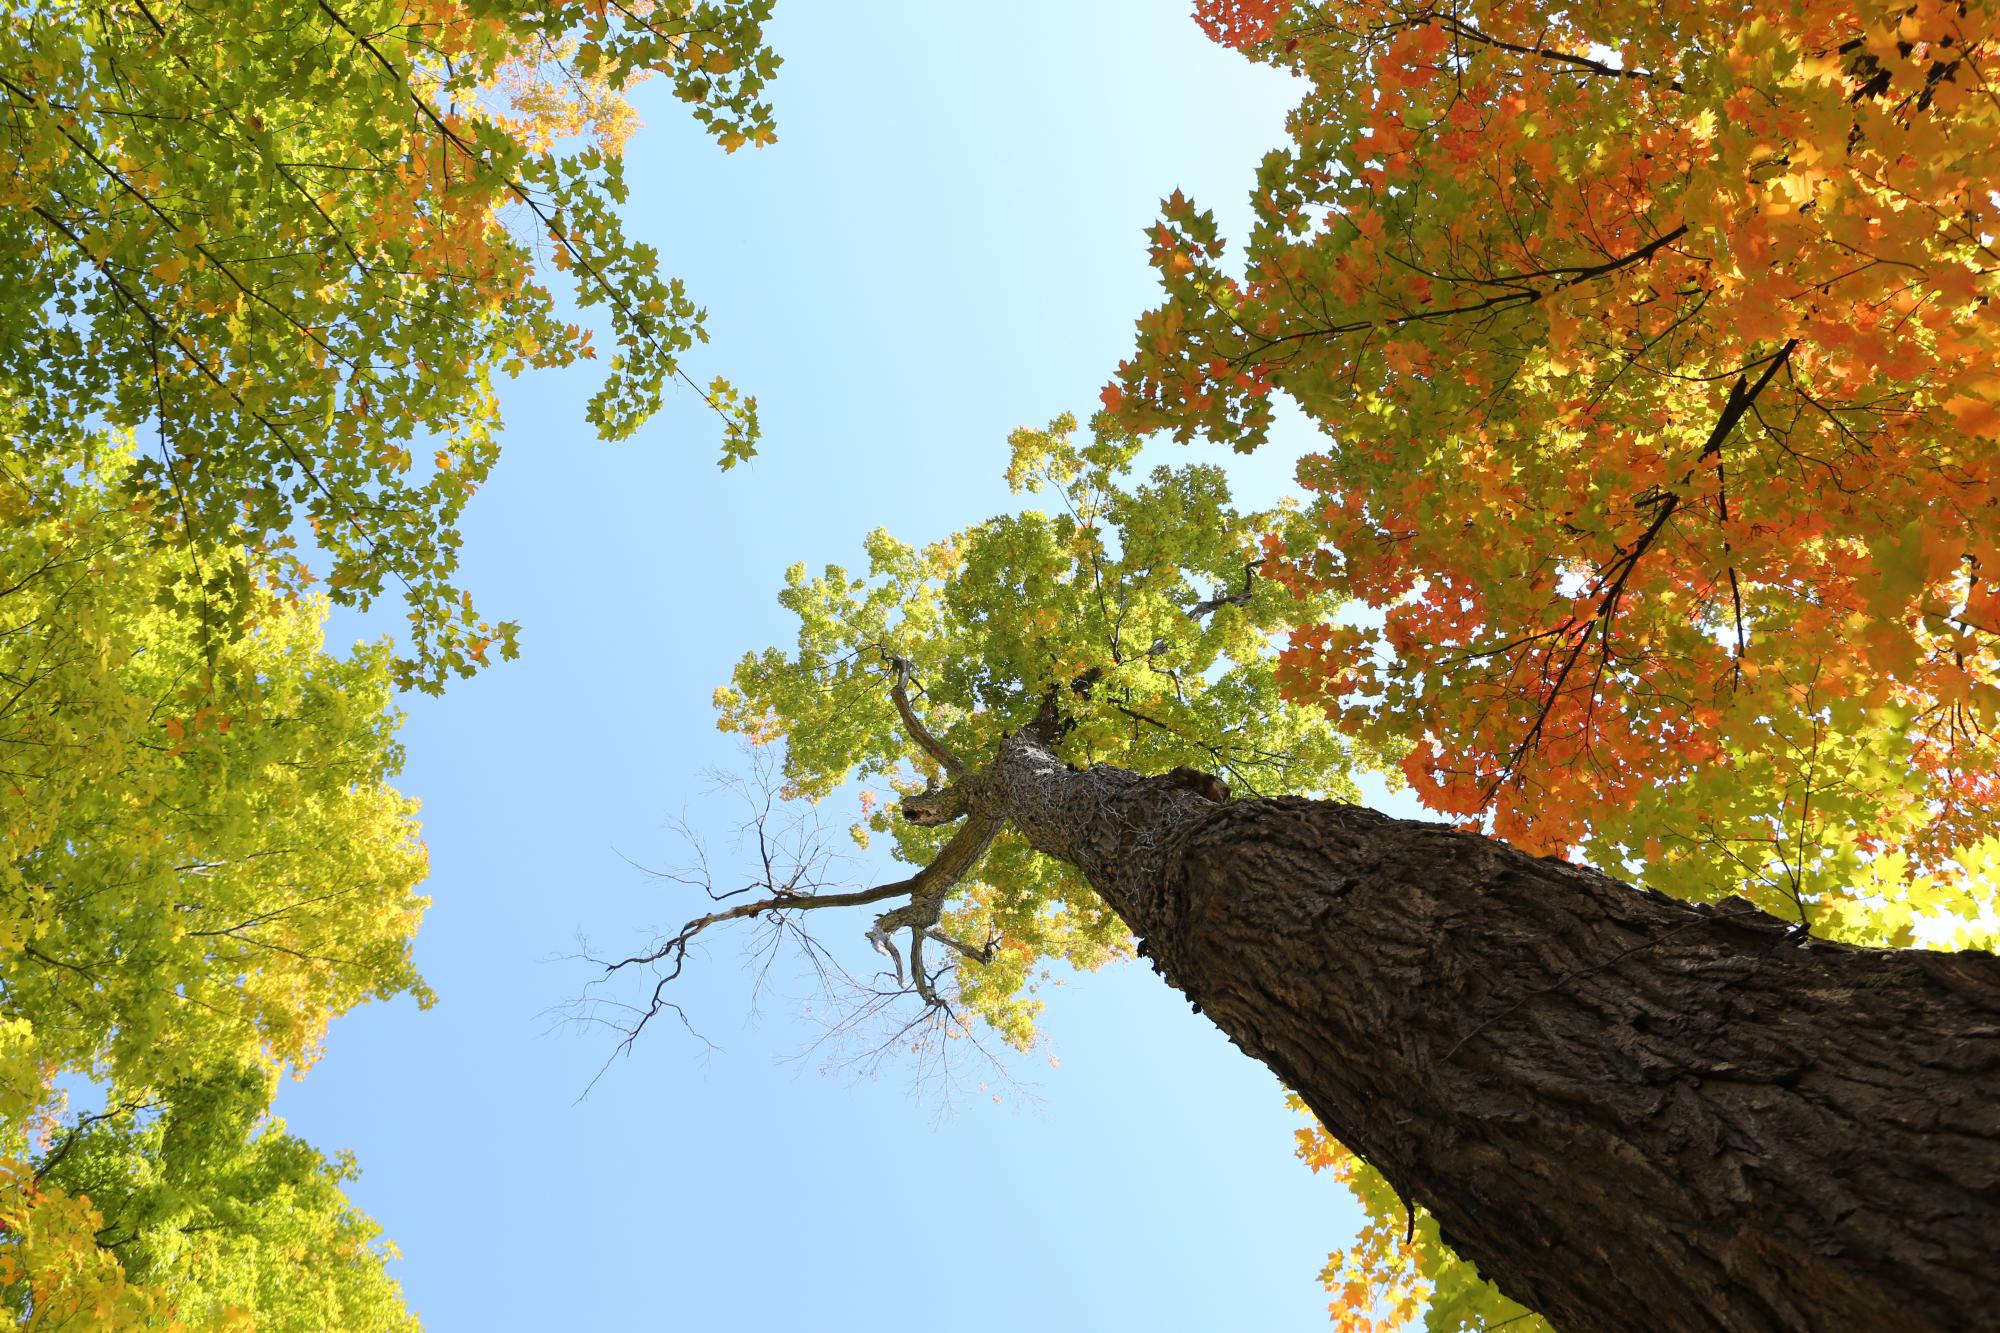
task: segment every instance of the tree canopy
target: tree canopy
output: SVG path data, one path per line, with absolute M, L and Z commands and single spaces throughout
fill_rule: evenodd
M 1094 967 L 1134 951 L 1118 898 L 1025 817 L 1009 762 L 1129 795 L 1178 831 L 1242 795 L 1356 797 L 1355 770 L 1386 769 L 1459 825 L 1707 905 L 1741 895 L 1810 936 L 1890 948 L 1994 946 L 2000 804 L 2000 376 L 1995 375 L 1996 8 L 1983 0 L 1553 8 L 1508 0 L 1196 0 L 1210 36 L 1304 81 L 1287 146 L 1264 159 L 1241 253 L 1178 191 L 1147 236 L 1163 292 L 1086 433 L 1071 416 L 1010 437 L 1012 489 L 1047 502 L 919 546 L 871 532 L 863 567 L 788 571 L 796 644 L 747 655 L 714 700 L 723 730 L 782 745 L 783 794 L 813 802 L 860 781 L 859 846 L 884 838 L 911 876 L 859 890 L 834 883 L 825 842 L 765 837 L 749 884 L 680 873 L 715 906 L 605 970 L 639 992 L 609 1010 L 631 1038 L 665 1010 L 694 939 L 751 920 L 799 938 L 825 908 L 867 908 L 884 971 L 850 993 L 912 1035 L 1032 1044 L 1048 966 Z M 612 347 L 587 423 L 608 440 L 637 431 L 680 380 L 720 418 L 724 469 L 756 447 L 757 400 L 692 368 L 704 312 L 620 220 L 632 85 L 657 77 L 726 151 L 771 142 L 769 0 L 111 3 L 46 0 L 11 13 L 0 35 L 0 278 L 0 834 L 0 1307 L 28 1327 L 412 1327 L 377 1229 L 344 1195 L 357 1165 L 304 1144 L 269 1114 L 277 1078 L 311 1066 L 331 1019 L 369 998 L 431 998 L 411 959 L 427 858 L 398 776 L 396 690 L 439 691 L 518 645 L 458 584 L 459 519 L 498 459 L 500 378 L 595 357 L 587 312 L 602 308 Z M 1323 1274 L 1341 1328 L 1537 1326 L 1445 1245 L 1438 1223 L 1316 1122 L 1299 1130 L 1299 1156 L 1353 1188 L 1371 1223 Z M 1213 464 L 1139 469 L 1149 435 L 1265 448 L 1283 395 L 1321 432 L 1297 469 L 1305 500 L 1245 513 Z M 409 639 L 326 651 L 327 610 L 387 598 L 406 604 Z
M 1310 80 L 1289 147 L 1264 161 L 1254 201 L 1261 219 L 1239 273 L 1228 270 L 1213 223 L 1186 200 L 1171 200 L 1152 241 L 1166 296 L 1108 396 L 1133 424 L 1255 448 L 1267 435 L 1274 389 L 1296 400 L 1330 440 L 1300 467 L 1322 546 L 1290 574 L 1381 608 L 1379 624 L 1320 627 L 1294 637 L 1286 688 L 1338 711 L 1349 726 L 1409 739 L 1408 776 L 1429 803 L 1540 850 L 1580 847 L 1596 862 L 1756 880 L 1810 896 L 1854 875 L 1860 855 L 1886 845 L 1933 865 L 1986 831 L 1993 769 L 1993 432 L 1987 195 L 1996 137 L 1983 85 L 1992 17 L 1985 6 L 1812 6 L 1783 18 L 1731 6 L 1552 14 L 1535 5 L 1287 6 L 1251 51 Z
M 630 436 L 682 380 L 721 418 L 725 469 L 755 448 L 756 404 L 720 377 L 697 384 L 683 359 L 705 337 L 702 309 L 619 218 L 632 85 L 656 75 L 726 152 L 775 139 L 764 90 L 778 63 L 761 36 L 770 0 L 613 5 L 554 3 L 54 3 L 23 6 L 0 25 L 0 251 L 0 430 L 0 767 L 0 1305 L 31 1327 L 403 1328 L 413 1324 L 382 1264 L 392 1253 L 341 1192 L 356 1166 L 303 1145 L 267 1114 L 278 1074 L 311 1066 L 330 1020 L 368 998 L 430 997 L 410 958 L 426 862 L 412 802 L 391 785 L 401 764 L 394 690 L 441 688 L 516 650 L 516 626 L 483 619 L 456 581 L 461 513 L 498 458 L 497 378 L 596 357 L 591 334 L 564 306 L 603 310 L 613 346 L 587 420 L 603 438 Z M 387 592 L 407 604 L 409 637 L 332 655 L 322 642 L 329 601 L 364 609 Z
M 151 505 L 163 537 L 248 544 L 276 562 L 297 549 L 297 522 L 310 525 L 313 571 L 293 561 L 292 576 L 322 578 L 336 601 L 363 606 L 390 590 L 408 603 L 413 631 L 397 682 L 432 691 L 515 647 L 515 625 L 482 620 L 454 581 L 460 513 L 498 458 L 495 377 L 595 356 L 590 331 L 565 317 L 547 270 L 567 272 L 575 304 L 606 312 L 614 350 L 589 420 L 603 437 L 626 437 L 653 413 L 703 331 L 703 311 L 620 221 L 623 145 L 635 121 L 624 90 L 657 73 L 726 150 L 775 138 L 763 87 L 778 63 L 761 39 L 770 0 L 625 5 L 494 3 L 80 4 L 57 0 L 17 10 L 0 30 L 0 123 L 10 170 L 0 198 L 7 300 L 0 316 L 0 383 L 46 423 L 145 425 L 150 436 L 121 485 Z M 720 377 L 697 389 L 723 420 L 725 467 L 750 454 L 757 434 L 756 404 Z M 241 620 L 225 586 L 210 585 L 203 605 L 224 631 Z
M 110 496 L 128 457 L 107 448 L 96 469 L 76 479 L 57 469 L 6 478 L 12 512 L 36 517 L 8 529 L 3 674 L 14 683 L 0 741 L 8 757 L 10 845 L 4 871 L 6 996 L 11 1011 L 33 1022 L 36 1062 L 144 1088 L 249 1057 L 273 1064 L 309 1062 L 329 1017 L 366 997 L 419 988 L 407 942 L 425 903 L 414 891 L 426 868 L 411 802 L 387 785 L 400 766 L 385 643 L 336 659 L 322 648 L 323 603 L 294 603 L 253 587 L 249 633 L 217 652 L 205 643 L 198 615 L 158 604 L 157 589 L 199 581 L 201 553 L 152 546 L 143 520 Z M 38 1080 L 9 1070 L 5 1087 L 33 1101 Z
M 80 1118 L 54 1138 L 35 1164 L 0 1162 L 0 1216 L 17 1239 L 0 1257 L 0 1287 L 27 1328 L 61 1327 L 83 1318 L 91 1328 L 415 1330 L 418 1326 L 382 1265 L 396 1253 L 379 1239 L 377 1226 L 354 1209 L 341 1188 L 357 1174 L 353 1161 L 344 1155 L 330 1161 L 265 1115 L 271 1094 L 269 1071 L 243 1066 L 159 1088 L 145 1100 L 127 1100 Z
M 53 1328 L 68 1307 L 251 1311 L 275 1309 L 286 1228 L 330 1227 L 378 1302 L 392 1300 L 371 1229 L 338 1195 L 352 1164 L 328 1163 L 271 1125 L 247 1138 L 280 1070 L 311 1065 L 330 1019 L 367 998 L 429 994 L 411 963 L 410 942 L 427 902 L 415 892 L 427 869 L 412 802 L 389 785 L 400 767 L 387 642 L 334 658 L 323 647 L 324 599 L 294 600 L 253 579 L 243 585 L 243 632 L 220 645 L 198 611 L 201 587 L 243 554 L 207 543 L 163 546 L 125 496 L 130 447 L 100 438 L 65 459 L 52 447 L 16 455 L 0 467 L 0 678 L 9 686 L 0 717 L 8 853 L 0 870 L 0 1224 L 19 1248 L 0 1255 L 0 1300 Z M 78 1079 L 97 1085 L 107 1109 L 64 1114 Z M 289 1253 L 317 1246 L 302 1230 Z

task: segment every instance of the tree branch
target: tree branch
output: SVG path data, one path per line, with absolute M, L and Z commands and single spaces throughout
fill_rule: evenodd
M 44 1157 L 33 1172 L 33 1179 L 38 1185 L 55 1169 L 74 1146 L 95 1125 L 156 1107 L 159 1103 L 134 1099 L 100 1112 L 84 1114 L 72 1125 L 59 1144 Z
M 909 903 L 879 915 L 867 935 L 871 943 L 894 962 L 898 984 L 905 984 L 901 959 L 891 938 L 896 931 L 909 929 L 911 974 L 908 982 L 930 1006 L 940 1004 L 921 965 L 922 940 L 932 934 L 942 915 L 944 901 L 950 889 L 979 863 L 999 831 L 1003 821 L 975 812 L 926 868 L 909 882 L 913 887 Z M 969 956 L 977 956 L 974 952 L 955 945 Z
M 893 672 L 890 694 L 907 733 L 912 742 L 943 767 L 947 774 L 955 780 L 962 780 L 970 775 L 970 769 L 959 756 L 929 731 L 917 716 L 908 698 L 907 687 L 915 668 L 908 659 L 892 654 L 885 654 Z
M 1656 496 L 1656 513 L 1630 549 L 1621 552 L 1599 572 L 1596 587 L 1605 590 L 1594 613 L 1582 625 L 1542 702 L 1536 717 L 1506 763 L 1485 788 L 1481 800 L 1490 802 L 1503 784 L 1516 774 L 1521 760 L 1537 745 L 1575 666 L 1593 637 L 1599 639 L 1607 660 L 1618 609 L 1632 575 L 1684 499 L 1682 491 L 1672 490 Z M 1720 454 L 1725 442 L 1796 348 L 1798 339 L 1790 339 L 1769 359 L 1754 386 L 1741 374 L 1732 385 L 1719 416 L 1694 464 Z M 1692 480 L 1695 467 L 1690 467 L 1683 486 Z
M 1553 61 L 1603 76 L 1648 82 L 1679 92 L 1683 90 L 1679 80 L 1663 79 L 1655 72 L 1613 66 L 1589 57 L 1546 46 L 1528 46 L 1506 41 L 1491 35 L 1451 14 L 1436 15 L 1434 19 L 1453 34 L 1466 40 L 1515 54 Z
M 895 961 L 898 986 L 914 988 L 933 1008 L 940 1004 L 926 974 L 916 983 L 904 976 L 900 955 L 888 938 L 892 932 L 908 928 L 912 933 L 912 963 L 921 967 L 921 938 L 943 938 L 934 931 L 950 889 L 979 863 L 1001 827 L 1001 820 L 975 813 L 951 838 L 930 863 L 905 880 L 853 891 L 808 892 L 792 889 L 807 873 L 804 867 L 782 885 L 774 883 L 768 871 L 762 885 L 770 890 L 767 895 L 689 920 L 671 936 L 647 950 L 619 960 L 601 963 L 603 977 L 647 965 L 660 968 L 648 1001 L 634 1008 L 637 1016 L 625 1030 L 621 1049 L 629 1049 L 649 1022 L 664 1010 L 677 1008 L 665 998 L 666 987 L 680 975 L 690 944 L 711 927 L 767 915 L 783 923 L 790 913 L 828 908 L 862 906 L 906 897 L 905 903 L 878 916 L 867 935 L 873 945 Z M 980 952 L 950 940 L 942 940 L 973 958 Z
M 1243 586 L 1240 592 L 1233 594 L 1219 593 L 1196 603 L 1187 613 L 1190 618 L 1198 621 L 1226 605 L 1241 607 L 1248 606 L 1252 598 L 1255 573 L 1263 561 L 1257 561 L 1245 564 Z

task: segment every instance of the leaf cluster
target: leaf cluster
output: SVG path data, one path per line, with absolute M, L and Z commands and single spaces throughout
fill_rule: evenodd
M 1535 850 L 1573 854 L 1658 890 L 1697 900 L 1742 894 L 1820 934 L 1898 946 L 1985 942 L 2000 757 L 2000 382 L 1991 371 L 2000 315 L 1993 178 L 2000 169 L 2000 12 L 1991 3 L 1551 6 L 1516 0 L 1204 0 L 1197 13 L 1213 36 L 1305 81 L 1286 145 L 1261 163 L 1246 256 L 1234 264 L 1211 215 L 1178 194 L 1165 202 L 1148 247 L 1163 290 L 1104 400 L 1126 426 L 1259 448 L 1287 394 L 1326 435 L 1297 474 L 1311 501 L 1312 548 L 1270 572 L 1298 589 L 1351 597 L 1372 614 L 1299 627 L 1279 667 L 1287 697 L 1329 709 L 1355 738 L 1405 745 L 1404 774 L 1426 805 Z M 1415 1271 L 1377 1244 L 1345 1308 L 1365 1310 L 1373 1278 Z M 1411 1263 L 1432 1272 L 1448 1260 L 1420 1244 Z
M 167 1086 L 145 1102 L 128 1101 L 81 1120 L 44 1154 L 33 1177 L 0 1174 L 0 1217 L 21 1240 L 12 1253 L 0 1253 L 0 1308 L 11 1307 L 27 1328 L 58 1327 L 64 1315 L 87 1312 L 95 1326 L 118 1327 L 117 1316 L 130 1312 L 141 1327 L 171 1320 L 187 1329 L 366 1329 L 397 1333 L 419 1327 L 383 1265 L 395 1256 L 374 1223 L 356 1211 L 341 1188 L 358 1174 L 350 1157 L 328 1159 L 264 1115 L 272 1093 L 268 1072 L 242 1066 Z
M 1817 893 L 1854 867 L 1823 835 L 1845 825 L 1935 861 L 1985 831 L 1995 775 L 1996 674 L 1994 381 L 1985 368 L 1993 326 L 1990 180 L 2000 139 L 1988 86 L 1995 15 L 1990 6 L 1812 6 L 1780 18 L 1698 5 L 1586 14 L 1511 3 L 1443 5 L 1358 2 L 1291 6 L 1256 53 L 1309 79 L 1288 148 L 1266 158 L 1253 199 L 1260 219 L 1240 273 L 1228 270 L 1213 219 L 1179 196 L 1166 204 L 1151 247 L 1166 295 L 1108 396 L 1128 423 L 1255 447 L 1270 429 L 1272 393 L 1286 392 L 1329 434 L 1326 450 L 1302 462 L 1320 547 L 1292 575 L 1379 608 L 1375 624 L 1323 624 L 1294 638 L 1285 688 L 1339 710 L 1350 730 L 1411 741 L 1405 772 L 1426 802 L 1542 851 L 1584 846 L 1607 865 L 1660 864 L 1648 840 L 1733 847 L 1732 872 Z
M 235 547 L 163 547 L 125 497 L 130 444 L 101 438 L 62 451 L 52 442 L 0 462 L 0 1030 L 0 1298 L 33 1327 L 80 1314 L 95 1326 L 155 1326 L 171 1310 L 203 1327 L 230 1310 L 260 1312 L 268 1327 L 350 1327 L 339 1310 L 365 1312 L 362 1326 L 402 1326 L 368 1311 L 400 1307 L 371 1228 L 338 1194 L 352 1166 L 329 1163 L 270 1124 L 257 1129 L 279 1070 L 310 1065 L 330 1019 L 368 998 L 430 997 L 409 955 L 427 862 L 410 801 L 390 785 L 401 764 L 388 644 L 363 645 L 343 660 L 323 650 L 324 601 L 276 594 Z M 224 643 L 200 612 L 224 570 L 243 606 L 240 632 Z M 108 1111 L 66 1116 L 63 1088 L 99 1089 Z M 17 410 L 5 424 L 18 440 L 32 429 Z
M 761 39 L 770 0 L 604 6 L 548 0 L 405 6 L 372 0 L 91 5 L 51 0 L 14 9 L 0 27 L 0 285 L 0 384 L 44 421 L 79 432 L 107 422 L 155 437 L 120 481 L 169 542 L 246 542 L 268 558 L 292 551 L 307 527 L 317 576 L 339 602 L 365 607 L 387 591 L 409 604 L 412 654 L 396 663 L 398 685 L 433 690 L 515 649 L 515 626 L 483 620 L 454 581 L 461 514 L 499 456 L 495 377 L 595 356 L 588 331 L 560 317 L 546 269 L 568 271 L 578 303 L 607 310 L 615 349 L 588 417 L 603 437 L 626 437 L 654 412 L 702 331 L 702 311 L 619 221 L 627 86 L 657 72 L 726 149 L 774 139 L 764 87 L 778 64 Z M 755 404 L 720 379 L 699 392 L 725 423 L 725 463 L 747 456 L 756 441 Z M 230 632 L 247 612 L 234 600 L 217 600 Z

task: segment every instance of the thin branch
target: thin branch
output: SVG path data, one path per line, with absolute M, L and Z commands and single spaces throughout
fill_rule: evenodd
M 572 263 L 595 284 L 605 299 L 629 318 L 640 335 L 651 337 L 651 324 L 643 312 L 635 308 L 628 295 L 607 277 L 574 237 L 564 228 L 556 214 L 542 204 L 521 180 L 509 173 L 499 174 L 507 191 L 523 204 L 569 256 Z M 326 0 L 316 0 L 317 7 L 376 61 L 438 133 L 441 141 L 456 149 L 468 163 L 478 166 L 490 165 L 475 145 L 468 142 L 417 88 L 412 87 L 401 70 L 368 37 L 357 30 Z M 701 396 L 707 406 L 727 423 L 732 422 L 727 408 L 689 376 L 675 358 L 668 358 L 675 376 Z
M 1629 550 L 1623 551 L 1600 571 L 1596 586 L 1606 589 L 1596 609 L 1582 627 L 1550 685 L 1532 724 L 1505 764 L 1486 787 L 1482 799 L 1489 802 L 1539 740 L 1572 671 L 1594 637 L 1599 640 L 1607 657 L 1617 612 L 1632 574 L 1684 499 L 1680 491 L 1666 491 L 1653 498 L 1656 511 L 1650 523 Z M 1721 447 L 1798 345 L 1796 339 L 1788 340 L 1768 361 L 1753 387 L 1741 376 L 1731 386 L 1725 404 L 1695 463 L 1720 454 Z M 1692 479 L 1692 466 L 1682 485 Z
M 1502 40 L 1466 23 L 1454 15 L 1441 15 L 1436 18 L 1448 31 L 1466 40 L 1515 54 L 1535 57 L 1565 64 L 1599 75 L 1646 82 L 1678 92 L 1683 90 L 1679 80 L 1663 80 L 1656 73 L 1610 65 L 1589 57 L 1544 46 L 1531 47 Z
M 74 1146 L 94 1125 L 153 1108 L 157 1103 L 139 1100 L 132 1100 L 100 1112 L 82 1115 L 68 1131 L 61 1142 L 40 1161 L 33 1173 L 34 1181 L 38 1184 L 55 1169 Z
M 776 885 L 768 896 L 695 918 L 654 948 L 602 966 L 603 977 L 641 966 L 662 967 L 647 1004 L 639 1008 L 618 1049 L 629 1050 L 650 1021 L 665 1009 L 679 1010 L 665 998 L 665 988 L 681 974 L 690 944 L 710 927 L 767 914 L 782 924 L 791 913 L 827 908 L 859 906 L 905 897 L 909 902 L 878 917 L 868 936 L 881 949 L 887 933 L 908 927 L 921 931 L 937 925 L 946 894 L 983 856 L 1000 828 L 1000 820 L 975 815 L 949 840 L 932 862 L 907 879 L 866 889 L 837 892 L 798 892 Z M 897 956 L 898 985 L 903 985 L 900 960 Z M 796 883 L 802 876 L 795 875 L 788 883 Z

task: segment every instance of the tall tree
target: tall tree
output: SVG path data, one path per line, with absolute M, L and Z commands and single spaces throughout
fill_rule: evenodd
M 623 143 L 634 122 L 623 91 L 656 72 L 727 150 L 775 137 L 761 91 L 778 63 L 761 39 L 771 0 L 602 5 L 561 0 L 401 0 L 88 4 L 51 0 L 15 9 L 0 28 L 0 253 L 0 384 L 47 423 L 146 425 L 150 445 L 123 481 L 171 539 L 246 542 L 273 557 L 291 550 L 294 524 L 308 522 L 334 599 L 363 606 L 390 588 L 408 601 L 414 633 L 398 683 L 433 690 L 515 646 L 513 625 L 483 621 L 453 582 L 461 510 L 497 459 L 495 376 L 595 355 L 588 331 L 560 316 L 547 268 L 568 271 L 577 303 L 606 309 L 615 349 L 589 419 L 609 439 L 629 434 L 654 411 L 703 329 L 701 309 L 620 224 Z M 724 466 L 748 455 L 756 439 L 756 405 L 719 378 L 698 390 L 724 421 Z M 218 585 L 200 603 L 225 631 L 241 619 L 236 602 Z
M 1394 821 L 1338 800 L 1264 791 L 1343 792 L 1346 751 L 1320 711 L 1272 696 L 1268 640 L 1300 619 L 1339 611 L 1324 591 L 1293 592 L 1257 572 L 1315 540 L 1309 516 L 1231 511 L 1214 469 L 1180 469 L 1128 490 L 1117 479 L 1133 448 L 1115 433 L 1079 448 L 1064 424 L 1015 436 L 1016 478 L 1046 467 L 1066 512 L 997 519 L 923 552 L 874 535 L 869 578 L 794 569 L 783 600 L 802 621 L 798 650 L 749 656 L 719 698 L 725 727 L 784 743 L 793 792 L 819 798 L 852 774 L 889 775 L 899 795 L 897 851 L 917 873 L 870 889 L 831 888 L 817 869 L 768 856 L 752 885 L 707 884 L 724 902 L 609 970 L 647 975 L 633 1031 L 664 1010 L 692 940 L 718 925 L 761 918 L 795 926 L 816 910 L 866 907 L 893 974 L 947 1033 L 981 1016 L 1016 1038 L 1027 1035 L 1005 1003 L 1050 953 L 1088 964 L 1116 955 L 1119 925 L 1196 1008 L 1282 1077 L 1323 1122 L 1507 1295 L 1565 1327 L 1748 1328 L 1947 1326 L 2000 1295 L 1984 1259 L 2000 1232 L 2000 964 L 1991 954 L 1870 949 L 1811 937 L 1738 896 L 1693 906 L 1448 826 Z M 1525 1310 L 1467 1290 L 1461 1310 Z M 896 827 L 889 811 L 864 801 L 876 829 Z
M 1323 705 L 1352 733 L 1407 742 L 1406 774 L 1429 806 L 1540 852 L 1575 851 L 1644 885 L 1700 902 L 1738 893 L 1816 933 L 1897 945 L 1990 942 L 1961 928 L 1991 903 L 2000 717 L 2000 546 L 1994 225 L 2000 122 L 1989 96 L 1999 15 L 1985 2 L 1555 7 L 1507 2 L 1221 0 L 1196 6 L 1212 35 L 1306 80 L 1287 147 L 1264 160 L 1253 197 L 1259 222 L 1238 265 L 1207 215 L 1176 195 L 1151 238 L 1165 295 L 1106 397 L 1130 426 L 1259 447 L 1285 394 L 1325 433 L 1298 476 L 1317 496 L 1318 550 L 1270 576 L 1364 601 L 1380 614 L 1296 633 L 1282 675 L 1290 698 Z

